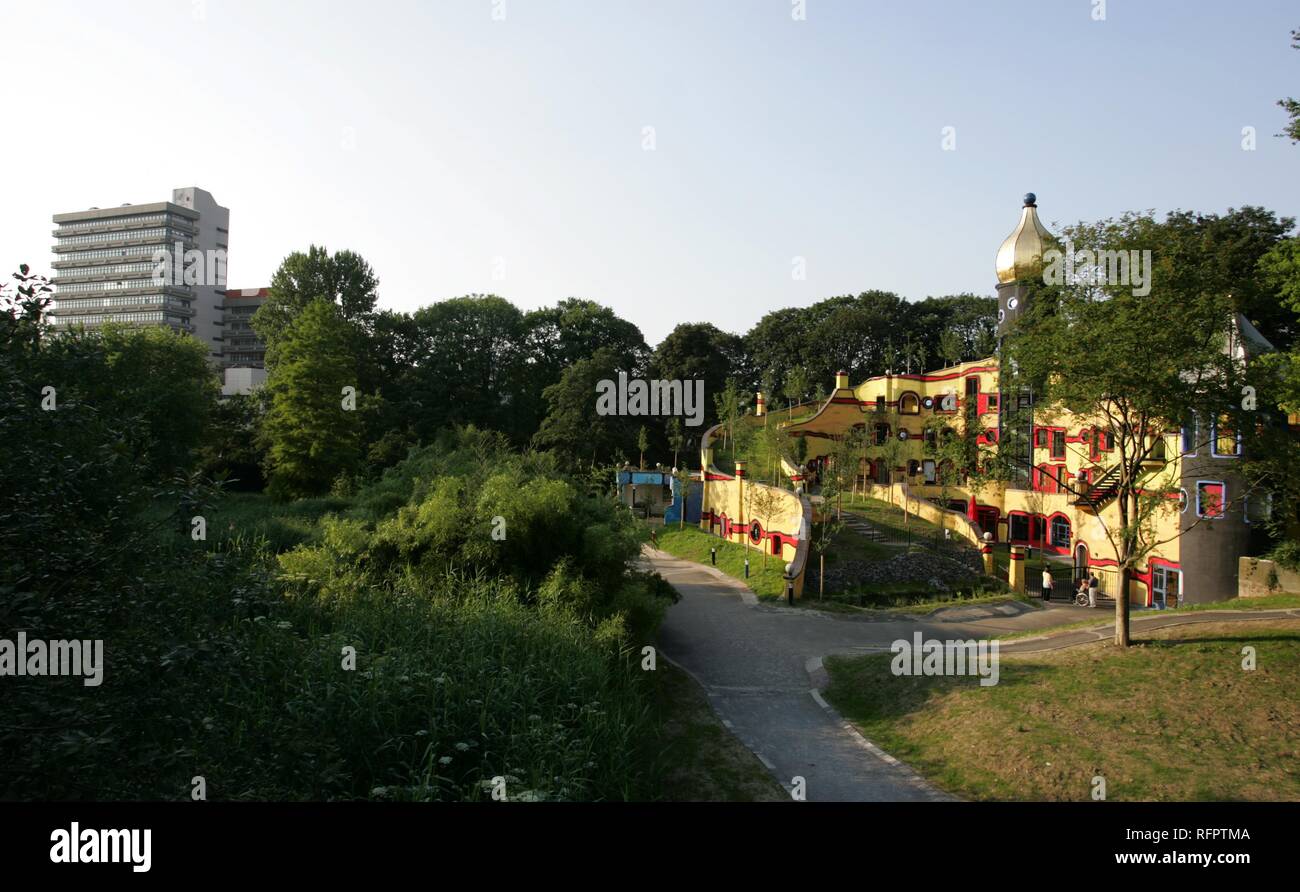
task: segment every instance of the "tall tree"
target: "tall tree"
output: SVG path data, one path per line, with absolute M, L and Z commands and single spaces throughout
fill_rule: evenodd
M 268 347 L 270 406 L 262 428 L 267 450 L 271 494 L 279 498 L 313 496 L 325 494 L 339 476 L 355 472 L 359 460 L 362 438 L 361 402 L 365 399 L 358 386 L 354 333 L 337 305 L 323 298 L 310 302 Z M 349 402 L 346 388 L 352 388 L 353 401 Z
M 698 380 L 704 381 L 706 426 L 716 423 L 717 418 L 711 397 L 721 391 L 729 377 L 744 379 L 745 360 L 743 340 L 739 336 L 724 332 L 710 323 L 684 323 L 677 326 L 655 349 L 650 364 L 650 374 L 656 378 L 688 382 Z
M 428 441 L 440 428 L 470 424 L 503 432 L 518 442 L 526 442 L 533 432 L 528 426 L 532 413 L 522 420 L 518 412 L 526 396 L 521 345 L 524 335 L 523 314 L 511 303 L 496 295 L 470 295 L 436 303 L 414 312 L 412 319 L 411 367 L 404 375 L 407 415 L 421 437 Z
M 360 255 L 348 250 L 331 253 L 323 246 L 310 245 L 307 252 L 294 252 L 284 259 L 272 278 L 267 301 L 254 314 L 251 323 L 258 334 L 269 346 L 308 305 L 316 300 L 325 300 L 338 306 L 342 318 L 355 323 L 365 331 L 369 330 L 377 296 L 378 280 L 372 268 Z
M 568 461 L 596 465 L 625 460 L 635 452 L 638 420 L 633 417 L 616 414 L 598 414 L 597 409 L 598 385 L 602 380 L 617 381 L 622 359 L 613 349 L 600 348 L 590 358 L 577 361 L 564 370 L 559 381 L 545 388 L 544 395 L 547 412 L 533 441 L 535 448 L 554 451 Z

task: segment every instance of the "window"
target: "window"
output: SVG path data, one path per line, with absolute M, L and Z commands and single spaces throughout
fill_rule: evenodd
M 1066 438 L 1065 430 L 1053 430 L 1051 433 L 1051 439 L 1050 456 L 1054 459 L 1061 459 L 1065 458 Z
M 1179 490 L 1179 507 L 1180 513 L 1185 513 L 1189 503 L 1188 493 L 1186 489 L 1183 488 Z
M 1035 445 L 1039 448 L 1046 448 L 1048 444 L 1049 431 L 1043 428 L 1035 429 Z
M 1213 457 L 1227 457 L 1234 458 L 1240 456 L 1240 437 L 1233 427 L 1235 427 L 1230 416 L 1222 415 L 1217 418 L 1212 426 L 1211 437 L 1212 448 L 1211 453 Z
M 1212 519 L 1221 519 L 1225 516 L 1226 508 L 1226 485 L 1220 481 L 1198 481 L 1197 486 L 1197 516 Z
M 883 395 L 877 395 L 875 402 L 875 408 L 876 412 L 882 413 L 886 411 L 886 397 Z
M 908 465 L 907 473 L 909 476 L 913 476 L 917 475 L 920 469 L 920 462 L 917 460 L 909 460 Z
M 879 446 L 885 444 L 889 438 L 890 430 L 890 425 L 886 423 L 882 423 L 875 426 L 875 445 Z
M 999 406 L 999 398 L 998 394 L 989 394 L 987 397 L 987 409 L 990 411 L 997 410 Z
M 1037 480 L 1034 488 L 1046 493 L 1055 493 L 1058 491 L 1057 486 L 1057 474 L 1056 469 L 1048 465 L 1042 465 L 1035 469 Z
M 975 397 L 980 393 L 980 382 L 978 377 L 973 376 L 965 378 L 965 391 L 968 399 Z
M 1065 548 L 1069 548 L 1071 530 L 1069 520 L 1058 515 L 1057 517 L 1052 518 L 1050 528 L 1050 542 L 1053 547 Z
M 1030 520 L 1027 515 L 1019 514 L 1013 514 L 1008 517 L 1009 527 L 1008 537 L 1012 542 L 1029 541 L 1030 537 Z
M 1197 419 L 1194 414 L 1184 425 L 1181 430 L 1181 450 L 1184 455 L 1192 456 L 1196 455 L 1197 447 L 1196 439 L 1197 435 Z
M 899 413 L 912 415 L 919 414 L 920 408 L 920 404 L 918 396 L 913 393 L 904 393 L 899 400 Z

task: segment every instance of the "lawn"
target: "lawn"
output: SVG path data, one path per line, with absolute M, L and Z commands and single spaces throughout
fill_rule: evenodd
M 1300 800 L 1300 773 L 1293 771 L 1300 748 L 1300 619 L 1243 625 L 1222 623 L 1157 630 L 1127 650 L 1102 642 L 1045 654 L 1001 657 L 999 684 L 981 688 L 974 678 L 892 676 L 889 653 L 827 660 L 831 681 L 826 697 L 873 741 L 945 789 L 964 798 L 984 800 L 1090 800 L 1096 775 L 1105 778 L 1108 800 Z M 1258 667 L 1244 671 L 1242 650 L 1255 647 Z
M 751 548 L 713 536 L 693 526 L 654 527 L 659 548 L 677 557 L 707 565 L 711 564 L 710 548 L 717 548 L 717 569 L 744 582 L 762 598 L 785 598 L 784 561 L 774 556 L 767 556 L 765 566 L 763 553 L 757 549 Z M 750 577 L 745 579 L 744 562 L 747 557 L 750 562 Z M 805 599 L 810 593 L 806 587 Z

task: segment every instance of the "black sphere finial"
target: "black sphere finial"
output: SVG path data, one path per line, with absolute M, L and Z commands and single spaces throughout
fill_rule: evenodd
M 1027 207 L 1036 207 L 1036 195 L 1031 192 L 1024 195 L 1024 205 Z

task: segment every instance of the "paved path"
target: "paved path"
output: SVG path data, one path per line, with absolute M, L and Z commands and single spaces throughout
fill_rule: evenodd
M 952 608 L 924 618 L 887 615 L 847 615 L 759 604 L 753 591 L 719 571 L 646 547 L 643 561 L 666 578 L 683 596 L 668 612 L 660 634 L 660 650 L 700 682 L 723 721 L 764 763 L 788 790 L 796 777 L 804 777 L 808 801 L 894 801 L 947 799 L 908 768 L 870 744 L 823 700 L 818 691 L 827 681 L 820 660 L 830 654 L 857 654 L 887 650 L 892 642 L 920 631 L 926 638 L 965 639 L 1049 627 L 1089 618 L 1097 611 L 1059 603 L 1037 611 L 1018 603 L 979 608 Z M 1215 611 L 1195 614 L 1135 616 L 1134 628 L 1148 629 L 1183 622 L 1209 622 L 1241 619 L 1300 618 L 1300 610 L 1250 613 Z M 1003 644 L 1003 652 L 1028 653 L 1100 640 L 1098 631 L 1091 629 L 1045 638 L 1028 638 Z

